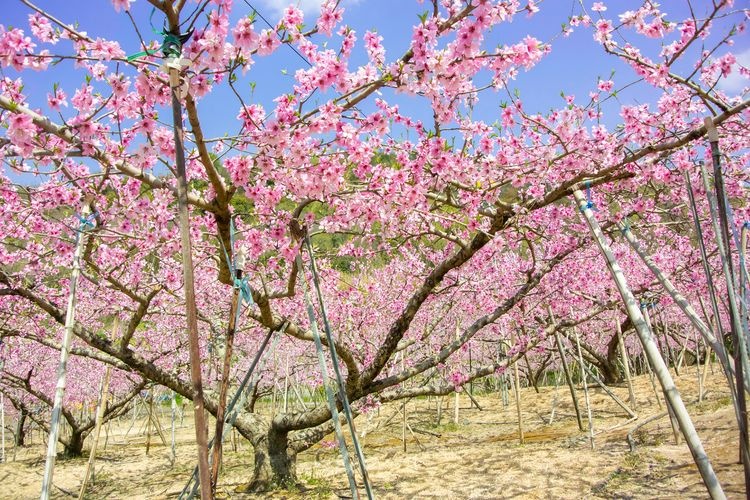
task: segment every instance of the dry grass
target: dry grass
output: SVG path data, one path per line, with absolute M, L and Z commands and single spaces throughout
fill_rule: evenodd
M 639 421 L 628 423 L 625 413 L 600 389 L 592 389 L 596 450 L 590 450 L 587 434 L 578 430 L 566 387 L 557 388 L 557 407 L 552 425 L 548 423 L 556 388 L 544 387 L 538 395 L 531 389 L 522 390 L 525 443 L 518 444 L 516 411 L 511 397 L 511 405 L 504 408 L 497 394 L 476 397 L 483 409 L 470 409 L 468 397 L 461 396 L 460 424 L 453 424 L 453 395 L 444 399 L 452 407 L 444 409 L 441 425 L 436 425 L 436 400 L 413 400 L 406 405 L 411 428 L 440 435 L 407 432 L 407 452 L 403 451 L 400 404 L 387 405 L 357 421 L 377 498 L 686 498 L 706 498 L 705 490 L 685 444 L 675 445 L 668 418 L 648 424 L 636 437 L 638 450 L 630 454 L 624 435 Z M 126 419 L 112 427 L 108 442 L 97 462 L 97 479 L 86 498 L 175 498 L 194 466 L 193 430 L 187 417 L 184 426 L 177 430 L 177 462 L 171 466 L 167 450 L 156 435 L 152 438 L 150 454 L 146 455 L 144 435 L 138 435 L 139 423 L 124 437 L 130 421 Z M 737 464 L 737 433 L 727 391 L 718 372 L 709 377 L 707 397 L 698 405 L 694 373 L 692 369 L 677 380 L 703 442 L 729 498 L 744 498 L 741 466 Z M 246 443 L 235 452 L 227 442 L 219 496 L 223 498 L 333 498 L 350 495 L 337 451 L 318 446 L 299 456 L 298 473 L 301 483 L 298 490 L 256 496 L 237 493 L 236 489 L 250 478 L 252 471 L 252 452 Z M 18 451 L 16 461 L 0 465 L 0 498 L 19 499 L 38 498 L 45 452 L 37 434 L 33 446 Z M 56 498 L 69 498 L 63 491 L 77 494 L 87 458 L 58 461 L 55 474 Z M 639 420 L 660 412 L 647 377 L 636 379 Z M 615 387 L 617 394 L 627 402 L 627 388 Z

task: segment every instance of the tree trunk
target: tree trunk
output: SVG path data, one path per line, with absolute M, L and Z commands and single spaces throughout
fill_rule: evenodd
M 254 444 L 255 468 L 251 482 L 238 490 L 242 492 L 266 492 L 276 488 L 286 489 L 297 485 L 296 466 L 296 454 L 288 445 L 288 434 L 271 429 L 264 437 Z
M 622 382 L 624 379 L 623 373 L 618 364 L 619 354 L 619 339 L 616 332 L 610 339 L 607 345 L 607 349 L 606 362 L 599 365 L 600 373 L 604 382 L 611 385 Z
M 64 444 L 63 457 L 68 458 L 81 457 L 82 455 L 83 444 L 86 437 L 80 432 L 73 430 L 68 442 Z
M 26 430 L 25 425 L 28 413 L 25 409 L 20 409 L 19 414 L 16 426 L 15 439 L 15 447 L 23 447 L 25 444 Z

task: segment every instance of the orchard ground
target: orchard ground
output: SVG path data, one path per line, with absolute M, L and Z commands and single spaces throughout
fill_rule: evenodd
M 630 422 L 624 411 L 598 387 L 591 388 L 596 450 L 591 451 L 587 433 L 578 431 L 568 390 L 565 385 L 540 387 L 539 395 L 531 388 L 521 389 L 525 444 L 518 444 L 518 425 L 512 391 L 506 408 L 498 392 L 475 395 L 482 410 L 472 406 L 467 395 L 460 394 L 459 425 L 454 424 L 453 394 L 445 397 L 441 425 L 437 425 L 436 399 L 411 400 L 405 405 L 409 424 L 405 453 L 403 447 L 401 402 L 388 404 L 357 419 L 376 498 L 706 498 L 706 492 L 685 442 L 675 445 L 668 417 L 648 424 L 634 434 L 638 448 L 632 454 L 626 441 L 626 433 L 649 416 L 663 412 L 658 406 L 648 376 L 635 378 L 638 419 Z M 194 466 L 195 448 L 190 408 L 185 406 L 185 420 L 177 428 L 177 460 L 173 467 L 168 459 L 170 453 L 155 433 L 150 439 L 150 451 L 146 456 L 145 418 L 136 421 L 126 439 L 125 435 L 133 421 L 129 414 L 111 425 L 105 450 L 103 430 L 96 465 L 96 480 L 85 498 L 176 498 Z M 695 366 L 685 367 L 676 381 L 728 498 L 744 498 L 742 467 L 737 462 L 738 435 L 726 384 L 717 367 L 709 374 L 703 401 L 698 404 Z M 350 494 L 337 449 L 324 446 L 332 437 L 299 456 L 297 468 L 300 483 L 297 491 L 279 491 L 258 496 L 240 492 L 252 471 L 246 469 L 253 449 L 245 442 L 228 440 L 225 446 L 225 461 L 218 498 L 347 498 Z M 45 451 L 36 430 L 33 445 L 17 450 L 14 463 L 12 448 L 7 450 L 9 462 L 0 465 L 0 498 L 31 499 L 39 496 Z M 77 496 L 87 461 L 87 457 L 57 461 L 54 498 Z M 169 406 L 156 411 L 169 442 Z M 620 398 L 627 402 L 627 388 L 623 385 L 613 388 Z M 579 401 L 585 416 L 583 392 L 579 390 Z M 556 409 L 551 425 L 549 420 L 555 399 Z

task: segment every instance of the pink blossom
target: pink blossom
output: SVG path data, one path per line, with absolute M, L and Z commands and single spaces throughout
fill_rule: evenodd
M 611 20 L 602 19 L 596 22 L 596 32 L 594 38 L 597 42 L 603 43 L 609 39 L 610 35 L 613 30 L 613 26 Z
M 275 31 L 266 29 L 261 32 L 258 43 L 258 55 L 268 55 L 272 53 L 279 47 L 281 43 Z
M 614 86 L 614 82 L 611 80 L 600 80 L 598 84 L 598 89 L 601 91 L 606 92 L 610 92 Z
M 344 9 L 336 8 L 336 2 L 332 0 L 327 0 L 322 6 L 320 15 L 317 22 L 317 27 L 320 32 L 325 34 L 331 36 L 334 28 L 338 23 L 342 21 Z
M 65 93 L 61 88 L 56 88 L 53 94 L 48 94 L 48 105 L 51 109 L 55 110 L 59 110 L 61 106 L 68 106 Z
M 596 12 L 603 12 L 607 10 L 607 7 L 601 2 L 594 2 L 591 9 Z
M 40 41 L 53 44 L 57 43 L 58 37 L 54 29 L 48 19 L 37 13 L 29 15 L 29 24 L 32 32 Z
M 250 51 L 256 49 L 258 44 L 259 36 L 254 30 L 253 21 L 248 17 L 244 17 L 239 20 L 232 31 L 235 45 L 240 48 Z
M 136 0 L 112 0 L 112 2 L 116 12 L 120 12 L 120 10 L 130 11 L 130 4 Z
M 290 29 L 297 30 L 297 26 L 302 25 L 304 19 L 303 16 L 303 12 L 295 6 L 290 5 L 284 9 L 282 19 L 281 17 L 281 22 L 286 29 Z

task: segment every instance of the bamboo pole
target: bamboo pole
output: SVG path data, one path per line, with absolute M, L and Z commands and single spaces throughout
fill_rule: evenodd
M 5 438 L 5 409 L 4 394 L 0 392 L 0 427 L 2 435 L 1 441 L 2 453 L 0 457 L 0 463 L 6 463 Z M 14 455 L 15 453 L 15 446 L 14 448 Z
M 630 370 L 630 363 L 621 328 L 619 320 L 615 317 L 615 323 L 619 347 L 623 361 L 623 363 L 629 394 L 629 400 L 631 407 L 635 410 L 637 409 L 637 405 L 635 393 L 633 388 Z
M 405 454 L 407 452 L 406 433 L 407 422 L 406 403 L 406 399 L 404 399 L 402 403 L 402 432 L 403 450 Z M 401 351 L 401 367 L 402 373 L 405 369 L 405 351 Z
M 100 395 L 96 413 L 95 421 L 94 438 L 90 452 L 88 462 L 84 474 L 83 482 L 78 496 L 78 500 L 83 499 L 95 459 L 100 435 L 101 428 L 107 403 L 111 372 L 111 368 L 108 364 L 101 385 Z M 119 328 L 119 321 L 117 318 L 115 321 L 116 326 L 113 328 L 116 332 Z
M 276 329 L 270 328 L 260 345 L 245 375 L 239 385 L 232 398 L 227 406 L 227 412 L 226 421 L 230 426 L 224 430 L 225 435 L 228 429 L 234 428 L 233 427 L 240 409 L 244 407 L 247 396 L 253 392 L 257 385 L 260 379 L 259 373 L 263 368 L 265 364 L 266 358 L 262 356 L 271 338 L 275 332 L 280 332 L 285 330 L 289 323 L 285 322 Z M 190 499 L 194 498 L 200 485 L 197 481 L 199 473 L 198 466 L 194 466 L 193 470 L 190 478 L 179 495 L 179 499 Z M 278 340 L 278 336 L 276 336 L 273 343 L 272 350 Z M 181 417 L 184 416 L 184 411 L 181 411 Z
M 674 439 L 676 445 L 679 444 L 679 437 L 678 430 L 673 409 L 671 407 L 669 401 L 665 399 L 665 404 L 667 408 L 669 415 L 670 424 L 672 429 Z M 657 338 L 653 328 L 647 306 L 644 304 L 642 304 L 642 312 L 648 329 L 653 337 Z M 668 370 L 668 364 L 665 363 Z
M 338 441 L 343 464 L 346 472 L 352 497 L 356 500 L 360 499 L 354 474 L 346 444 L 340 423 L 339 416 L 334 394 L 328 384 L 328 368 L 324 357 L 322 343 L 318 328 L 314 310 L 308 289 L 307 280 L 304 270 L 301 256 L 298 252 L 295 261 L 301 280 L 310 326 L 316 347 L 316 352 L 321 373 L 321 381 L 333 424 L 335 433 Z M 333 342 L 331 342 L 328 347 L 333 352 Z
M 80 274 L 80 260 L 85 244 L 86 236 L 85 229 L 86 225 L 83 221 L 76 233 L 76 244 L 74 252 L 67 307 L 64 334 L 60 352 L 60 359 L 57 372 L 57 380 L 47 444 L 47 454 L 40 498 L 44 500 L 49 500 L 51 493 L 57 446 L 60 418 L 66 385 L 67 365 L 72 341 L 75 319 L 75 312 L 77 299 L 76 291 Z M 82 217 L 87 218 L 90 212 L 89 203 L 85 202 L 81 212 Z
M 702 336 L 715 352 L 725 376 L 729 382 L 730 394 L 740 431 L 740 452 L 744 458 L 743 463 L 750 463 L 750 451 L 746 445 L 746 440 L 741 437 L 747 435 L 747 424 L 744 400 L 742 368 L 740 363 L 735 362 L 734 372 L 740 374 L 734 378 L 732 366 L 722 343 L 714 338 L 710 328 L 700 319 L 695 311 L 687 301 L 674 287 L 669 280 L 655 265 L 650 257 L 641 248 L 631 231 L 625 226 L 620 223 L 620 228 L 627 241 L 660 282 Z M 699 235 L 702 235 L 697 217 L 697 211 L 692 195 L 692 189 L 689 182 L 689 178 L 686 177 L 689 195 L 693 212 L 694 221 Z M 717 331 L 721 331 L 715 295 L 711 292 L 711 296 L 714 307 L 714 314 L 717 325 Z M 713 228 L 717 235 L 717 244 L 723 256 L 723 247 L 715 220 L 712 217 Z M 706 261 L 704 264 L 704 270 L 708 275 L 709 290 L 712 290 L 712 282 L 710 278 L 710 270 Z M 704 169 L 702 169 L 703 180 L 707 191 L 709 190 L 708 179 Z M 723 259 L 725 273 L 729 272 L 725 259 Z M 702 249 L 702 257 L 705 257 L 705 249 Z M 702 299 L 699 299 L 703 307 Z
M 316 294 L 320 307 L 320 312 L 323 323 L 328 345 L 329 352 L 342 406 L 343 412 L 347 421 L 354 450 L 359 463 L 364 488 L 369 500 L 374 498 L 364 455 L 360 446 L 353 415 L 351 409 L 345 383 L 341 373 L 336 350 L 336 345 L 327 315 L 327 310 L 320 287 L 320 281 L 309 232 L 305 232 L 305 243 L 310 259 L 310 264 L 312 279 Z
M 146 430 L 146 454 L 148 457 L 150 449 L 151 433 L 151 429 L 153 421 L 153 387 L 149 392 L 149 404 L 147 417 Z
M 709 206 L 711 210 L 711 219 L 717 245 L 721 258 L 726 287 L 730 320 L 730 329 L 735 345 L 740 347 L 736 350 L 734 362 L 736 383 L 739 435 L 739 448 L 740 458 L 743 464 L 743 468 L 746 491 L 750 491 L 750 435 L 748 431 L 748 419 L 746 393 L 749 384 L 747 378 L 750 374 L 750 369 L 747 365 L 747 347 L 739 311 L 737 307 L 732 260 L 727 209 L 728 202 L 725 196 L 723 176 L 720 160 L 721 156 L 718 144 L 719 139 L 718 132 L 710 117 L 706 117 L 704 123 L 707 130 L 712 154 L 715 193 L 716 211 L 709 195 Z M 706 193 L 710 193 L 708 178 L 705 167 L 701 166 L 701 171 Z
M 686 347 L 687 340 L 685 339 L 681 347 L 678 341 L 679 333 L 676 331 L 671 332 L 669 328 L 669 324 L 666 318 L 666 311 L 662 310 L 660 313 L 660 321 L 664 330 L 664 337 L 666 346 L 675 370 L 675 377 L 681 377 L 681 371 L 683 358 Z M 678 344 L 673 348 L 670 345 L 670 338 Z
M 166 439 L 161 423 L 160 423 L 158 415 L 152 412 L 151 420 L 153 427 L 165 448 L 169 446 Z
M 284 392 L 283 412 L 286 413 L 288 412 L 288 399 L 289 377 L 289 355 L 287 352 L 285 363 L 285 365 Z
M 296 385 L 293 383 L 291 386 L 293 391 L 299 402 L 302 407 L 306 410 L 308 409 L 306 404 Z
M 504 373 L 500 377 L 501 387 L 501 396 L 503 407 L 506 408 L 509 406 L 509 390 L 508 392 L 509 379 L 508 374 Z
M 597 384 L 607 393 L 613 401 L 625 411 L 630 418 L 637 418 L 637 414 L 629 407 L 606 385 L 594 372 L 584 365 L 583 366 L 585 371 L 593 380 Z
M 637 301 L 628 287 L 626 279 L 605 238 L 584 195 L 580 190 L 576 189 L 573 193 L 577 204 L 601 252 L 606 259 L 608 268 L 622 297 L 624 304 L 644 348 L 645 355 L 653 365 L 657 376 L 667 398 L 675 411 L 680 427 L 709 494 L 713 500 L 726 498 L 718 479 L 713 469 L 673 380 L 660 355 L 653 338 L 637 305 Z
M 455 387 L 454 390 L 454 424 L 459 425 L 459 416 L 460 396 L 458 391 Z M 460 339 L 460 332 L 458 320 L 456 320 L 455 337 L 457 341 Z
M 189 359 L 194 408 L 194 416 L 201 498 L 207 500 L 212 499 L 211 478 L 208 459 L 207 435 L 208 431 L 204 407 L 201 367 L 201 358 L 198 331 L 190 227 L 187 195 L 188 191 L 183 141 L 182 108 L 179 95 L 180 85 L 179 65 L 173 62 L 169 67 L 175 149 L 178 208 L 178 217 L 181 240 L 186 315 L 189 344 Z
M 683 312 L 694 327 L 708 343 L 716 353 L 727 371 L 730 365 L 722 347 L 713 334 L 711 330 L 700 318 L 692 306 L 683 295 L 678 292 L 670 280 L 655 264 L 650 256 L 641 247 L 633 232 L 626 225 L 619 223 L 620 230 L 631 247 L 654 275 L 676 304 Z
M 578 357 L 578 361 L 581 369 L 581 375 L 584 391 L 584 396 L 587 413 L 590 446 L 593 451 L 595 449 L 593 424 L 591 407 L 590 403 L 587 379 L 587 372 L 582 355 L 579 336 L 577 328 L 573 328 L 575 336 Z
M 219 387 L 219 400 L 217 406 L 214 437 L 212 452 L 211 479 L 212 491 L 215 495 L 222 460 L 224 427 L 227 398 L 229 387 L 231 360 L 233 352 L 234 338 L 242 305 L 240 291 L 245 261 L 244 252 L 238 251 L 233 264 L 234 270 L 232 296 L 230 306 L 228 325 L 225 340 L 225 346 L 221 380 Z M 230 250 L 234 253 L 234 247 Z
M 696 230 L 696 235 L 701 256 L 701 260 L 703 268 L 713 312 L 715 325 L 713 327 L 717 335 L 717 345 L 709 347 L 715 351 L 719 349 L 730 368 L 728 356 L 724 347 L 724 337 L 720 321 L 720 315 L 716 291 L 708 259 L 703 233 L 690 179 L 689 173 L 687 171 L 683 173 L 694 225 Z M 702 297 L 698 296 L 699 301 L 709 326 L 712 326 L 711 321 L 708 314 Z M 733 401 L 735 408 L 738 408 L 736 401 L 734 384 L 730 383 L 730 390 L 733 396 Z M 708 193 L 707 179 L 704 176 L 704 172 L 701 168 L 701 172 Z
M 518 364 L 518 360 L 516 359 L 513 364 L 514 370 L 514 389 L 516 406 L 518 423 L 519 441 L 520 444 L 524 444 L 524 434 L 521 405 L 520 384 Z
M 584 431 L 583 423 L 575 389 L 566 358 L 564 349 L 559 331 L 555 329 L 554 333 L 557 347 L 560 358 L 566 382 L 568 386 L 576 416 L 578 426 L 580 431 Z M 547 310 L 551 320 L 554 322 L 555 320 L 550 307 L 548 305 Z
M 701 374 L 700 349 L 700 340 L 698 337 L 697 332 L 694 332 L 695 353 L 696 367 L 696 372 L 698 384 L 698 403 L 702 402 L 703 398 L 703 382 Z
M 677 365 L 680 369 L 681 371 L 682 367 L 682 366 L 685 361 L 686 356 L 688 348 L 687 346 L 689 340 L 687 336 L 685 336 L 680 352 L 678 356 L 678 360 Z M 677 372 L 677 375 L 680 376 L 679 372 Z
M 649 362 L 647 357 L 644 354 L 643 364 L 644 364 L 649 375 L 649 379 L 654 393 L 658 408 L 661 410 L 663 406 L 661 401 L 661 397 L 656 387 L 654 373 Z
M 443 400 L 442 396 L 437 396 L 437 413 L 436 417 L 437 425 L 438 427 L 441 423 L 443 406 Z
M 176 462 L 176 438 L 175 434 L 176 414 L 177 407 L 176 402 L 176 393 L 172 390 L 171 407 L 171 445 L 172 463 L 173 467 Z
M 553 377 L 554 383 L 554 388 L 552 402 L 552 406 L 550 415 L 548 425 L 552 425 L 555 415 L 557 408 L 559 396 L 560 372 L 555 369 Z
M 14 437 L 13 444 L 13 452 L 12 461 L 15 462 L 16 460 L 16 454 L 18 446 L 18 441 L 17 437 L 18 433 Z M 15 428 L 17 433 L 24 431 L 22 430 L 23 423 L 19 416 L 16 420 L 16 424 Z

